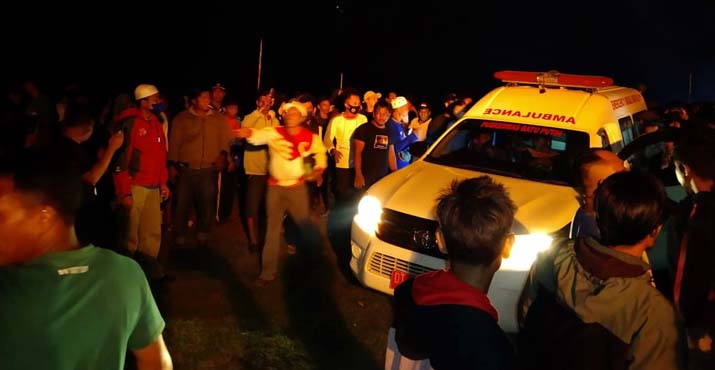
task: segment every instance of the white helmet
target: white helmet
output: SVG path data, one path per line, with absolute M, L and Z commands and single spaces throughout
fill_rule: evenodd
M 159 93 L 158 89 L 153 85 L 147 84 L 142 84 L 137 86 L 134 92 L 135 100 L 140 100 Z

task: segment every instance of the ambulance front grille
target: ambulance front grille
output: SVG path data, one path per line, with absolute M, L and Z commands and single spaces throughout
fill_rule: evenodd
M 435 233 L 437 228 L 437 222 L 434 220 L 427 219 L 396 211 L 388 208 L 384 208 L 376 234 L 377 238 L 393 245 L 437 258 L 445 259 L 446 255 L 442 254 L 439 250 L 437 246 Z
M 371 255 L 369 265 L 369 271 L 376 274 L 381 275 L 385 277 L 390 278 L 393 270 L 398 270 L 411 275 L 416 275 L 428 272 L 434 271 L 434 269 L 415 263 L 410 262 L 377 252 Z

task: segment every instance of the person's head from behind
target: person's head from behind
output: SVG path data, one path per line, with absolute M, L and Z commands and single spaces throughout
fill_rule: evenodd
M 70 107 L 66 112 L 66 116 L 63 125 L 63 135 L 79 143 L 82 143 L 88 140 L 92 136 L 94 124 L 94 119 L 90 112 L 82 107 Z
M 454 181 L 449 189 L 439 198 L 436 211 L 439 224 L 437 239 L 440 250 L 447 253 L 450 263 L 475 267 L 479 266 L 488 267 L 495 272 L 500 267 L 502 258 L 507 258 L 514 242 L 514 235 L 511 231 L 516 207 L 503 186 L 495 182 L 488 175 L 459 181 Z
M 595 193 L 594 202 L 597 224 L 600 232 L 602 244 L 609 247 L 632 247 L 639 246 L 646 249 L 652 247 L 660 231 L 665 212 L 666 196 L 663 186 L 656 178 L 649 174 L 637 171 L 619 172 L 608 177 L 599 185 Z
M 447 108 L 447 110 L 450 114 L 452 119 L 458 119 L 462 117 L 466 105 L 463 100 L 459 99 L 451 103 Z
M 706 191 L 715 191 L 715 133 L 711 128 L 690 129 L 678 143 L 674 150 L 675 171 L 680 184 L 690 193 L 696 193 Z
M 73 170 L 69 162 L 60 157 L 38 152 L 27 152 L 14 159 L 14 164 L 0 175 L 0 249 L 0 266 L 24 263 L 57 248 L 66 247 L 62 244 L 74 240 L 74 219 L 80 205 L 82 187 L 80 174 Z
M 573 170 L 573 177 L 574 187 L 579 194 L 583 210 L 589 213 L 593 213 L 593 197 L 597 187 L 606 178 L 615 173 L 625 171 L 624 161 L 618 157 L 615 153 L 605 149 L 591 148 L 581 153 L 574 159 Z

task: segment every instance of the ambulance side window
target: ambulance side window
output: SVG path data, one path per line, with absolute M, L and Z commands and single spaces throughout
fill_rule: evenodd
M 627 145 L 633 141 L 638 135 L 637 129 L 634 128 L 633 121 L 631 116 L 627 116 L 619 119 L 618 121 L 619 125 L 622 135 L 623 141 L 623 145 Z

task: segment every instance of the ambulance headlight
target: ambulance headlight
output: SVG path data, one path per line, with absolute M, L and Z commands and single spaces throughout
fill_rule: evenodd
M 354 219 L 354 220 L 361 229 L 367 233 L 373 235 L 376 231 L 381 220 L 381 216 L 383 211 L 381 202 L 375 197 L 370 195 L 365 195 L 360 201 L 358 205 L 358 212 Z
M 511 251 L 509 258 L 502 260 L 501 269 L 515 271 L 528 271 L 536 260 L 538 253 L 545 251 L 551 247 L 553 240 L 551 236 L 541 233 L 534 233 L 536 234 L 516 235 L 514 244 Z

